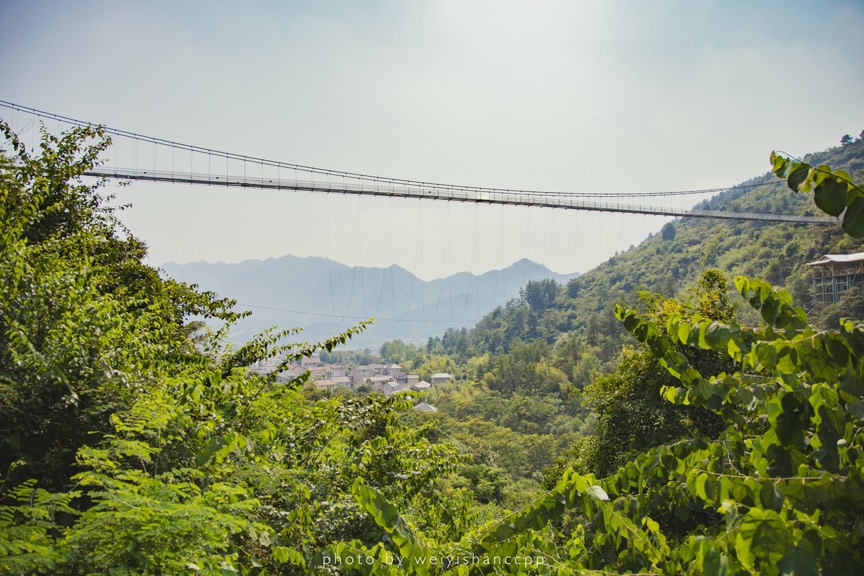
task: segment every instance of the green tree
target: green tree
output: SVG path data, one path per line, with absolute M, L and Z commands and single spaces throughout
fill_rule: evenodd
M 661 236 L 663 240 L 671 241 L 675 239 L 676 235 L 676 231 L 674 225 L 671 223 L 666 223 L 661 230 Z
M 499 391 L 506 395 L 510 395 L 517 392 L 530 393 L 540 393 L 551 389 L 557 392 L 558 388 L 558 382 L 550 382 L 544 379 L 542 374 L 538 374 L 536 367 L 547 354 L 549 349 L 548 345 L 542 340 L 538 339 L 528 343 L 518 340 L 514 342 L 511 353 L 496 356 L 493 360 L 493 370 L 485 375 L 484 380 L 490 389 Z
M 356 478 L 403 507 L 416 507 L 416 521 L 428 526 L 441 506 L 438 482 L 457 465 L 452 448 L 429 441 L 426 427 L 408 427 L 402 418 L 414 403 L 412 397 L 371 395 L 318 398 L 305 392 L 306 375 L 286 384 L 276 378 L 290 363 L 345 343 L 368 322 L 316 345 L 293 342 L 298 330 L 268 330 L 236 348 L 225 344 L 226 331 L 238 316 L 230 312 L 231 303 L 166 280 L 140 262 L 144 245 L 127 237 L 95 188 L 84 185 L 77 178 L 91 168 L 106 142 L 97 129 L 77 129 L 59 139 L 44 133 L 40 156 L 29 156 L 7 126 L 3 125 L 16 156 L 4 159 L 0 179 L 0 363 L 0 573 L 45 574 L 175 574 L 187 571 L 304 574 L 315 571 L 315 556 L 337 538 L 376 542 L 386 534 L 358 504 L 351 489 Z M 193 339 L 195 327 L 185 319 L 193 313 L 219 315 L 230 323 L 223 329 Z M 252 375 L 246 367 L 265 359 L 280 359 L 275 372 L 265 378 Z
M 625 348 L 618 360 L 616 368 L 611 374 L 597 378 L 585 387 L 586 399 L 598 416 L 598 447 L 594 452 L 597 458 L 593 471 L 602 476 L 610 474 L 620 466 L 649 449 L 688 437 L 716 437 L 725 427 L 723 420 L 704 408 L 670 404 L 661 397 L 661 390 L 674 384 L 675 380 L 655 358 L 653 352 L 646 347 L 639 349 Z M 727 281 L 717 270 L 706 270 L 682 302 L 653 295 L 643 295 L 647 305 L 647 314 L 661 324 L 670 316 L 683 314 L 690 318 L 709 318 L 716 321 L 729 322 L 735 319 L 734 306 L 729 302 Z M 682 347 L 681 351 L 700 369 L 718 371 L 732 368 L 732 364 L 716 354 Z
M 716 291 L 707 298 L 700 292 L 682 301 L 653 297 L 644 312 L 619 304 L 615 315 L 643 347 L 644 357 L 669 375 L 658 391 L 665 401 L 682 409 L 695 408 L 717 416 L 724 427 L 718 435 L 704 430 L 634 455 L 604 478 L 566 469 L 550 491 L 525 509 L 479 528 L 456 542 L 437 542 L 410 528 L 378 492 L 358 485 L 355 490 L 358 501 L 388 533 L 390 540 L 370 547 L 356 541 L 336 544 L 335 552 L 363 551 L 377 562 L 367 573 L 437 574 L 445 571 L 416 560 L 431 554 L 459 552 L 485 558 L 524 554 L 545 559 L 537 573 L 770 574 L 851 574 L 864 565 L 860 526 L 864 525 L 864 381 L 864 326 L 846 319 L 836 331 L 815 331 L 787 292 L 760 280 L 737 276 L 734 286 L 759 317 L 759 325 L 743 326 L 735 321 L 718 275 L 704 275 L 702 286 Z M 861 235 L 860 188 L 844 175 L 825 167 L 792 167 L 771 158 L 792 189 L 815 187 L 814 202 L 828 213 L 843 214 L 843 229 L 851 235 Z M 389 569 L 380 559 L 397 552 L 412 561 L 404 571 Z M 567 514 L 579 519 L 565 532 L 550 526 Z M 525 565 L 499 569 L 511 573 L 527 573 Z M 477 572 L 499 572 L 495 567 Z
M 387 363 L 393 363 L 398 364 L 405 368 L 413 367 L 420 359 L 422 354 L 420 349 L 414 344 L 406 343 L 398 339 L 393 341 L 385 342 L 381 345 L 379 352 L 383 361 Z
M 526 286 L 520 289 L 520 299 L 527 304 L 534 314 L 540 315 L 554 304 L 557 296 L 561 287 L 558 283 L 551 279 L 529 281 Z
M 660 391 L 671 403 L 711 410 L 728 424 L 718 438 L 699 436 L 656 447 L 634 457 L 605 478 L 565 470 L 552 490 L 518 513 L 468 534 L 457 543 L 435 542 L 409 527 L 394 531 L 400 515 L 373 491 L 356 491 L 358 501 L 392 537 L 393 548 L 382 542 L 371 547 L 357 541 L 336 544 L 334 551 L 358 550 L 376 559 L 387 549 L 413 560 L 402 573 L 435 574 L 444 572 L 415 561 L 422 556 L 461 549 L 481 558 L 523 555 L 542 556 L 557 574 L 602 573 L 710 573 L 729 574 L 854 573 L 864 560 L 856 529 L 864 520 L 864 437 L 857 432 L 864 422 L 861 398 L 864 393 L 863 328 L 846 321 L 837 332 L 816 332 L 809 327 L 802 309 L 793 306 L 789 294 L 763 282 L 738 277 L 735 282 L 741 294 L 762 316 L 765 326 L 754 328 L 669 313 L 662 324 L 626 307 L 617 307 L 618 317 L 676 382 Z M 705 377 L 681 351 L 681 346 L 728 355 L 738 369 Z M 575 512 L 581 519 L 565 534 L 551 528 L 549 523 Z

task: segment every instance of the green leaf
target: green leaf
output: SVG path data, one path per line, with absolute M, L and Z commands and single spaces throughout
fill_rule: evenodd
M 272 556 L 277 562 L 284 563 L 288 561 L 290 553 L 290 549 L 283 547 L 274 547 L 272 550 Z
M 778 564 L 781 576 L 818 576 L 821 572 L 818 564 L 811 550 L 802 543 L 792 549 L 782 558 Z
M 702 563 L 703 573 L 706 576 L 726 576 L 728 573 L 729 564 L 728 563 L 728 558 L 717 549 L 716 548 L 710 550 L 706 553 Z
M 705 501 L 710 501 L 705 488 L 706 483 L 708 479 L 708 474 L 703 472 L 699 474 L 696 480 L 695 485 L 696 494 Z
M 680 342 L 686 343 L 689 337 L 691 331 L 691 327 L 689 323 L 685 322 L 681 322 L 678 326 L 677 334 Z
M 790 163 L 789 159 L 772 152 L 770 159 L 772 166 L 772 172 L 781 178 L 785 177 L 786 170 Z
M 787 374 L 792 374 L 797 372 L 800 370 L 800 366 L 798 362 L 798 357 L 795 347 L 787 346 L 780 349 L 778 355 L 777 369 L 782 373 Z
M 594 485 L 589 487 L 585 490 L 585 494 L 597 500 L 602 501 L 608 501 L 609 497 L 607 493 L 598 485 Z
M 705 339 L 708 344 L 715 348 L 726 346 L 731 333 L 728 327 L 717 322 L 712 322 L 707 328 L 705 332 Z
M 847 411 L 854 417 L 859 420 L 864 420 L 864 402 L 860 398 L 847 405 Z
M 831 337 L 827 337 L 824 342 L 826 348 L 832 360 L 837 363 L 838 366 L 845 366 L 849 359 L 849 350 L 841 340 Z
M 841 225 L 844 231 L 851 236 L 858 238 L 864 237 L 864 198 L 856 197 L 846 209 L 842 216 L 842 221 Z
M 802 191 L 805 187 L 806 182 L 810 171 L 810 166 L 806 164 L 795 164 L 789 174 L 787 181 L 789 188 L 796 192 Z
M 422 553 L 422 546 L 407 523 L 399 513 L 397 508 L 375 489 L 366 485 L 358 478 L 351 487 L 352 492 L 363 509 L 372 516 L 376 523 L 388 533 L 399 548 L 401 554 L 405 557 L 409 557 L 415 553 Z
M 815 187 L 814 192 L 814 203 L 824 212 L 832 216 L 839 216 L 846 207 L 846 192 L 847 188 L 846 184 L 838 181 L 832 177 L 828 177 Z
M 780 303 L 774 299 L 769 299 L 761 303 L 761 314 L 766 323 L 770 326 L 774 325 L 780 313 Z
M 779 512 L 783 505 L 784 499 L 784 495 L 776 485 L 772 483 L 764 483 L 760 491 L 760 500 L 765 508 Z
M 758 559 L 760 566 L 765 565 L 769 566 L 779 561 L 787 552 L 790 542 L 790 535 L 786 524 L 777 512 L 752 507 L 744 517 L 735 539 L 735 548 L 740 562 L 751 571 L 757 570 L 756 563 Z

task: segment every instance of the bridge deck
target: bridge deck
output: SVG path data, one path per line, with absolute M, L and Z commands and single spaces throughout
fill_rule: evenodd
M 669 208 L 616 203 L 584 201 L 561 194 L 533 194 L 508 191 L 478 190 L 467 188 L 433 186 L 425 187 L 416 185 L 408 186 L 391 183 L 358 182 L 346 183 L 263 178 L 257 177 L 142 170 L 100 167 L 84 174 L 88 176 L 116 179 L 248 188 L 303 191 L 405 198 L 413 198 L 509 205 L 519 205 L 587 211 L 613 212 L 680 217 L 689 217 L 828 225 L 837 223 L 833 218 Z

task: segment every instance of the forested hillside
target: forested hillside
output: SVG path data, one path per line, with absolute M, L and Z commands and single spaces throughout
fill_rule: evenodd
M 845 236 L 838 226 L 829 227 L 808 225 L 686 218 L 667 224 L 659 233 L 628 252 L 613 258 L 581 278 L 575 279 L 567 285 L 566 297 L 559 308 L 567 314 L 566 329 L 585 329 L 592 314 L 609 310 L 610 300 L 630 299 L 635 291 L 644 290 L 665 294 L 674 294 L 693 284 L 700 271 L 706 268 L 717 268 L 730 277 L 737 275 L 755 276 L 790 290 L 797 302 L 812 310 L 810 281 L 805 264 L 826 253 L 842 254 L 862 251 L 864 242 Z M 810 194 L 791 194 L 785 183 L 769 173 L 723 193 L 697 207 L 735 212 L 812 215 L 822 215 L 814 205 Z M 860 179 L 864 172 L 864 142 L 859 141 L 815 155 L 807 160 L 815 164 L 827 164 Z
M 843 254 L 864 251 L 864 241 L 844 235 L 841 227 L 693 218 L 683 218 L 669 223 L 656 235 L 571 281 L 561 290 L 549 282 L 535 281 L 523 288 L 521 298 L 495 310 L 481 320 L 473 330 L 464 330 L 458 339 L 452 331 L 439 340 L 447 353 L 467 354 L 508 350 L 516 339 L 527 341 L 540 338 L 553 345 L 564 334 L 585 336 L 594 341 L 612 336 L 615 342 L 624 333 L 613 314 L 614 304 L 621 302 L 635 303 L 640 291 L 669 295 L 679 294 L 694 284 L 701 271 L 710 268 L 718 269 L 730 278 L 737 275 L 754 276 L 788 289 L 793 296 L 821 324 L 822 317 L 837 319 L 835 311 L 814 309 L 807 263 L 826 253 Z M 792 194 L 784 182 L 769 173 L 744 183 L 697 207 L 738 212 L 813 215 L 825 216 L 813 205 L 812 194 Z M 859 139 L 807 158 L 811 163 L 828 165 L 847 172 L 855 179 L 864 178 L 864 139 Z
M 755 278 L 727 276 L 736 270 L 776 274 L 794 289 L 804 262 L 821 251 L 858 251 L 864 232 L 864 191 L 840 167 L 861 178 L 861 139 L 815 159 L 838 164 L 819 168 L 775 158 L 772 170 L 796 190 L 813 190 L 821 208 L 844 216 L 843 228 L 814 234 L 806 227 L 683 222 L 563 288 L 553 281 L 529 282 L 514 301 L 490 314 L 472 331 L 452 331 L 421 346 L 391 341 L 380 348 L 385 360 L 428 372 L 450 369 L 457 378 L 424 394 L 316 390 L 308 373 L 281 383 L 278 374 L 311 354 L 339 355 L 338 348 L 369 325 L 363 322 L 317 344 L 303 344 L 293 329 L 269 330 L 236 347 L 226 342 L 224 331 L 208 332 L 197 318 L 212 316 L 234 324 L 233 302 L 160 276 L 142 261 L 147 247 L 121 227 L 100 188 L 81 181 L 109 143 L 100 129 L 78 128 L 60 138 L 44 133 L 40 150 L 30 150 L 0 121 L 8 146 L 0 161 L 0 437 L 0 572 L 14 574 L 587 574 L 853 574 L 864 564 L 864 332 L 852 298 L 833 311 L 815 311 L 828 328 L 815 330 L 789 293 Z M 808 211 L 810 198 L 768 182 L 719 198 L 729 210 L 788 201 Z M 258 376 L 247 368 L 264 359 L 278 360 L 274 373 Z M 437 413 L 412 410 L 421 399 L 438 405 Z M 636 298 L 639 287 L 661 292 Z
M 456 468 L 474 493 L 518 509 L 541 485 L 547 490 L 519 512 L 482 529 L 478 549 L 493 557 L 531 551 L 551 566 L 524 571 L 544 573 L 596 573 L 848 574 L 862 564 L 862 539 L 848 530 L 864 522 L 860 436 L 862 385 L 860 357 L 864 342 L 859 291 L 849 289 L 838 305 L 813 309 L 804 264 L 826 252 L 861 252 L 863 192 L 842 169 L 861 177 L 864 142 L 849 140 L 841 147 L 807 160 L 838 163 L 833 169 L 776 161 L 775 174 L 764 176 L 712 201 L 725 210 L 770 212 L 783 206 L 816 215 L 811 192 L 836 215 L 848 207 L 843 225 L 815 231 L 811 227 L 688 220 L 668 225 L 663 233 L 562 287 L 552 282 L 529 282 L 518 298 L 489 315 L 473 330 L 450 331 L 421 349 L 396 342 L 382 347 L 382 355 L 411 367 L 418 363 L 452 367 L 464 380 L 432 391 L 441 436 L 482 464 Z M 788 292 L 760 280 L 737 276 L 731 291 L 731 274 L 756 272 L 791 286 L 827 331 L 816 331 Z M 423 556 L 430 550 L 454 550 L 424 536 L 421 529 L 396 540 L 409 557 Z M 383 554 L 383 546 L 363 549 L 368 555 Z M 478 519 L 490 508 L 473 508 Z

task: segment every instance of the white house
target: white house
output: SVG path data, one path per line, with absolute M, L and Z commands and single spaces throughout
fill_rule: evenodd
M 333 376 L 331 379 L 337 387 L 350 388 L 351 386 L 351 379 L 347 376 Z
M 326 379 L 323 379 L 315 381 L 315 386 L 319 389 L 329 391 L 333 391 L 336 387 L 336 383 L 332 380 Z
M 434 385 L 441 384 L 450 380 L 454 377 L 450 373 L 436 373 L 431 376 L 431 383 L 434 387 Z
M 438 410 L 437 408 L 425 402 L 421 402 L 413 407 L 413 409 L 422 412 L 437 412 Z

